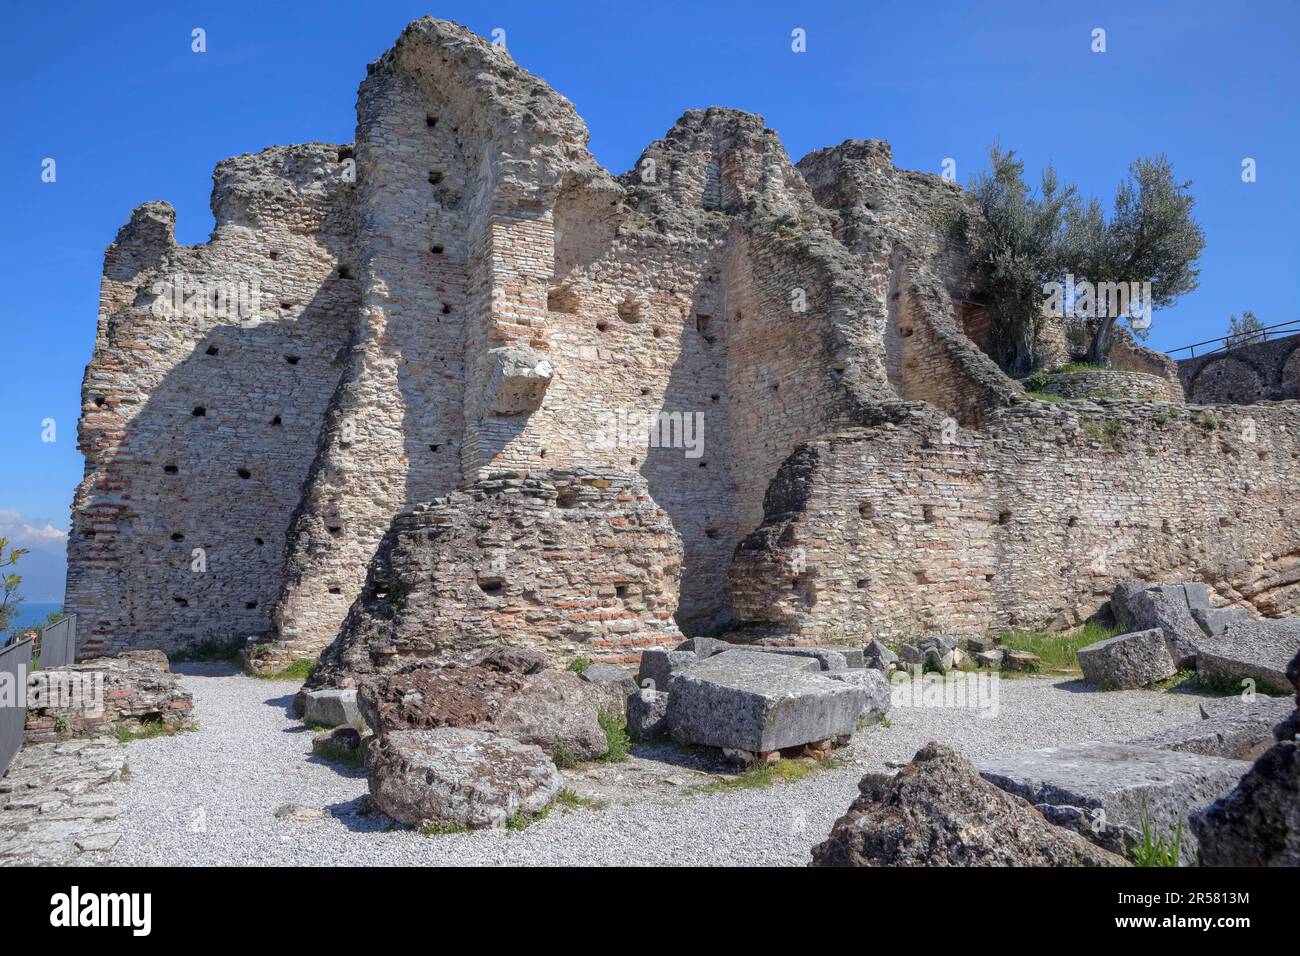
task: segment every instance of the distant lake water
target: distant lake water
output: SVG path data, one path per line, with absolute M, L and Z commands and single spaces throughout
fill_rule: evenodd
M 48 603 L 23 601 L 18 607 L 17 612 L 9 629 L 10 633 L 15 630 L 20 630 L 42 625 L 51 612 L 61 610 L 62 603 Z

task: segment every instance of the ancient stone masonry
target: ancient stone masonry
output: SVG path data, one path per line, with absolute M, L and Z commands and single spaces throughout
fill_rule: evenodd
M 681 641 L 674 617 L 682 547 L 667 514 L 650 500 L 643 478 L 615 473 L 550 471 L 542 478 L 502 473 L 402 514 L 383 540 L 364 587 L 337 640 L 326 650 L 315 683 L 329 683 L 335 674 L 390 673 L 408 664 L 491 643 L 533 644 L 563 663 L 582 653 L 635 661 L 643 648 Z
M 1077 621 L 1122 577 L 1186 574 L 1213 582 L 1222 604 L 1248 602 L 1266 616 L 1294 608 L 1300 572 L 1294 507 L 1282 493 L 1297 468 L 1294 406 L 1252 408 L 1253 439 L 1238 412 L 1145 402 L 1035 402 L 992 361 L 992 330 L 957 222 L 975 213 L 969 195 L 940 177 L 895 169 L 887 143 L 852 140 L 793 162 L 760 116 L 721 108 L 688 111 L 620 177 L 598 166 L 573 106 L 497 48 L 451 22 L 418 20 L 370 67 L 358 94 L 355 144 L 276 147 L 217 165 L 212 240 L 178 248 L 169 205 L 141 205 L 107 252 L 96 351 L 86 374 L 80 437 L 87 473 L 74 499 L 67 606 L 82 621 L 82 654 L 257 638 L 249 659 L 262 670 L 325 651 L 317 681 L 330 684 L 493 642 L 535 646 L 556 663 L 578 655 L 624 662 L 702 631 L 756 623 L 793 642 L 937 628 L 970 633 L 992 625 Z M 1150 380 L 1135 396 L 1182 400 L 1172 362 L 1116 334 L 1114 366 Z M 1079 331 L 1048 323 L 1040 351 L 1058 365 L 1078 352 Z M 167 292 L 175 282 L 201 290 L 188 309 Z
M 201 641 L 263 631 L 277 596 L 288 524 L 310 464 L 327 405 L 337 386 L 356 308 L 353 187 L 344 179 L 336 147 L 311 143 L 223 161 L 214 174 L 213 211 L 217 226 L 208 244 L 185 248 L 174 243 L 174 210 L 160 201 L 139 206 L 106 254 L 94 357 L 85 374 L 79 440 L 87 468 L 73 503 L 66 610 L 78 614 L 82 657 L 142 646 L 173 650 Z
M 1300 336 L 1292 336 L 1250 344 L 1181 360 L 1178 364 L 1179 375 L 1189 400 L 1202 403 L 1252 403 L 1262 401 L 1294 400 L 1300 397 Z
M 917 405 L 895 405 L 881 424 L 812 440 L 790 457 L 767 494 L 765 522 L 740 545 L 732 571 L 733 601 L 741 619 L 805 638 L 858 640 L 875 635 L 899 638 L 935 630 L 974 635 L 992 627 L 1058 627 L 1076 624 L 1104 604 L 1118 580 L 1200 578 L 1217 591 L 1217 603 L 1246 603 L 1265 616 L 1293 615 L 1300 606 L 1300 505 L 1290 487 L 1300 453 L 1300 409 L 1293 405 L 1198 407 L 1152 403 L 1021 404 L 994 414 L 983 431 L 946 432 L 941 415 Z

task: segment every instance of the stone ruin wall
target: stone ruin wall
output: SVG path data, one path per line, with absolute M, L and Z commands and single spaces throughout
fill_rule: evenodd
M 1178 361 L 1178 373 L 1189 401 L 1201 403 L 1247 403 L 1300 399 L 1300 336 L 1291 336 L 1242 346 Z
M 624 472 L 584 468 L 536 473 L 500 472 L 400 515 L 387 533 L 368 572 L 366 586 L 344 622 L 339 638 L 327 649 L 312 683 L 320 685 L 369 673 L 393 671 L 408 664 L 484 644 L 500 642 L 539 646 L 560 665 L 580 656 L 635 663 L 645 647 L 671 646 L 683 639 L 674 621 L 682 562 L 681 541 L 668 514 L 648 495 L 645 479 Z
M 82 436 L 88 471 L 74 503 L 67 607 L 82 617 L 84 650 L 263 637 L 258 654 L 273 663 L 314 655 L 337 637 L 325 660 L 406 660 L 469 640 L 508 639 L 623 661 L 686 630 L 775 621 L 816 636 L 908 627 L 968 630 L 1008 622 L 1076 619 L 1101 586 L 1088 571 L 1043 572 L 1043 555 L 1069 563 L 1087 551 L 1019 519 L 1023 543 L 987 517 L 1013 489 L 1047 513 L 1060 488 L 1030 482 L 1037 466 L 1007 451 L 1032 420 L 1028 443 L 1052 463 L 1083 440 L 1069 413 L 1032 404 L 977 343 L 989 325 L 953 221 L 971 206 L 968 195 L 939 177 L 894 169 L 887 143 L 850 141 L 791 164 L 777 137 L 756 115 L 716 108 L 689 111 L 621 177 L 610 176 L 586 151 L 587 131 L 569 103 L 498 50 L 451 23 L 416 21 L 370 69 L 359 93 L 356 145 L 281 147 L 223 162 L 216 173 L 217 228 L 206 246 L 175 248 L 166 204 L 141 206 L 108 252 L 96 355 L 87 371 Z M 223 282 L 258 273 L 275 290 L 258 321 L 213 325 L 154 315 L 140 291 L 180 267 Z M 618 431 L 621 415 L 702 415 L 702 455 Z M 536 563 L 552 531 L 587 562 L 592 594 L 574 598 L 581 564 L 540 585 Z M 548 371 L 525 384 L 537 401 L 522 410 L 504 399 L 503 355 Z M 787 541 L 817 521 L 828 553 L 791 577 Z M 1076 483 L 1105 482 L 1114 455 L 1088 452 L 1059 462 Z M 880 500 L 881 534 L 860 551 L 860 503 L 888 491 L 901 511 Z M 645 527 L 620 539 L 620 568 L 607 574 L 606 527 Z M 1291 552 L 1255 536 L 1239 539 L 1241 560 Z M 1143 479 L 1184 494 L 1177 475 L 1144 458 Z M 1117 335 L 1120 352 L 1164 375 L 1161 358 Z M 1070 331 L 1048 327 L 1044 353 L 1070 355 Z M 483 566 L 518 566 L 490 593 L 482 589 Z M 577 473 L 589 499 L 575 511 L 560 505 Z M 399 606 L 381 594 L 398 569 L 408 574 Z M 455 515 L 463 508 L 481 518 L 484 534 L 469 534 Z M 207 573 L 190 571 L 189 547 L 206 548 Z M 934 518 L 954 501 L 970 502 L 975 514 Z M 935 450 L 934 428 L 960 439 Z M 1196 565 L 1171 553 L 1161 569 Z M 1085 508 L 1070 529 L 1092 527 Z M 1153 576 L 1133 557 L 1130 574 Z
M 276 595 L 287 530 L 325 413 L 337 384 L 356 309 L 357 287 L 347 268 L 355 259 L 353 190 L 342 178 L 335 146 L 311 143 L 223 161 L 214 174 L 213 210 L 216 227 L 208 244 L 176 246 L 173 209 L 163 202 L 138 208 L 106 254 L 95 353 L 83 383 L 79 447 L 85 457 L 85 476 L 74 497 L 65 610 L 78 615 L 82 656 L 140 645 L 172 650 L 201 641 L 264 630 Z M 248 290 L 242 301 L 208 300 L 241 284 Z M 189 309 L 175 309 L 170 287 L 189 295 Z M 190 570 L 197 560 L 207 564 L 204 574 Z
M 983 431 L 945 429 L 943 417 L 925 406 L 895 405 L 878 425 L 811 440 L 790 458 L 768 495 L 766 521 L 742 545 L 731 574 L 737 615 L 748 624 L 772 626 L 800 639 L 862 640 L 875 635 L 903 639 L 934 631 L 973 635 L 1000 628 L 1059 628 L 1078 624 L 1101 606 L 1121 579 L 1204 579 L 1223 604 L 1245 603 L 1264 616 L 1295 615 L 1300 608 L 1300 502 L 1291 491 L 1300 451 L 1300 407 L 1279 405 L 1250 408 L 1119 402 L 1099 405 L 1027 403 L 995 413 Z

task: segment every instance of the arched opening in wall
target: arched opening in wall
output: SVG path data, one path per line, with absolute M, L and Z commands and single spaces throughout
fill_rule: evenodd
M 554 313 L 571 314 L 578 314 L 580 303 L 577 293 L 566 287 L 562 286 L 548 290 L 547 301 L 547 310 Z

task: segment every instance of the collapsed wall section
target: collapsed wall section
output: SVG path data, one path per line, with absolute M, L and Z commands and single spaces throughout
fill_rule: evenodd
M 311 683 L 316 686 L 372 673 L 388 673 L 410 663 L 487 644 L 501 642 L 540 649 L 560 665 L 578 656 L 618 662 L 635 661 L 644 647 L 672 645 L 682 639 L 673 619 L 682 548 L 667 514 L 650 499 L 644 480 L 623 473 L 587 470 L 497 473 L 396 517 L 368 571 L 364 590 L 350 611 L 337 640 L 324 653 Z
M 339 354 L 348 341 L 356 308 L 353 192 L 339 165 L 337 145 L 307 144 L 236 157 L 216 166 L 212 206 L 217 228 L 206 245 L 176 246 L 173 208 L 159 201 L 138 207 L 106 253 L 95 349 L 83 381 L 79 447 L 85 457 L 85 476 L 75 493 L 68 547 L 69 564 L 65 610 L 78 616 L 82 657 L 144 645 L 174 651 L 207 640 L 224 641 L 265 631 L 279 586 L 285 535 L 330 397 L 340 377 Z
M 740 546 L 732 572 L 733 600 L 742 622 L 779 626 L 804 639 L 906 638 L 937 630 L 970 635 L 991 629 L 1061 627 L 1077 624 L 1100 607 L 1119 580 L 1196 578 L 1210 583 L 1223 603 L 1245 603 L 1264 616 L 1294 615 L 1300 607 L 1300 504 L 1289 488 L 1300 449 L 1300 409 L 1286 404 L 1245 408 L 1119 402 L 1018 405 L 992 415 L 984 431 L 946 432 L 942 416 L 922 406 L 893 405 L 883 423 L 810 441 L 789 458 L 768 496 L 765 523 Z

